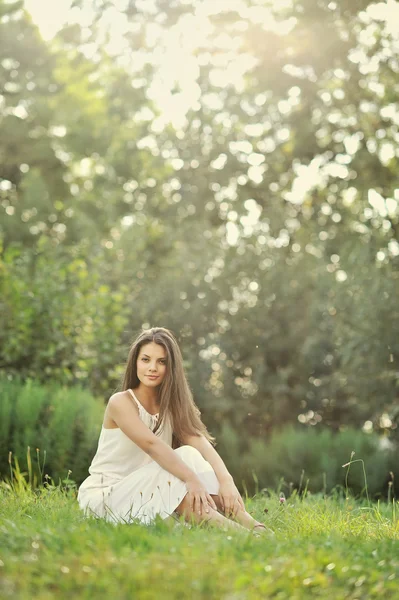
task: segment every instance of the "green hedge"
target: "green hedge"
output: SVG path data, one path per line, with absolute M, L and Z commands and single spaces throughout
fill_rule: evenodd
M 40 482 L 39 458 L 43 476 L 47 474 L 57 482 L 67 477 L 69 469 L 72 473 L 69 478 L 77 482 L 88 476 L 88 467 L 96 450 L 104 409 L 103 401 L 92 398 L 90 393 L 78 387 L 68 388 L 59 386 L 59 384 L 41 385 L 31 380 L 23 382 L 17 379 L 10 380 L 0 378 L 0 478 L 10 478 L 9 452 L 12 451 L 12 466 L 15 466 L 14 457 L 16 457 L 21 471 L 28 471 L 28 446 L 32 465 L 32 482 L 34 477 Z M 43 462 L 45 457 L 44 471 Z
M 300 426 L 296 427 L 290 426 L 274 432 L 269 439 L 251 439 L 247 441 L 245 451 L 242 446 L 244 440 L 229 427 L 225 426 L 218 438 L 218 449 L 235 480 L 251 492 L 267 487 L 275 490 L 280 485 L 285 493 L 291 489 L 305 490 L 305 486 L 312 493 L 324 491 L 328 493 L 337 488 L 345 489 L 347 468 L 342 466 L 350 461 L 351 453 L 355 452 L 352 460 L 362 459 L 364 461 L 369 495 L 375 498 L 386 496 L 391 472 L 399 479 L 397 460 L 397 450 L 393 444 L 387 448 L 379 435 L 349 428 L 336 434 L 329 429 Z M 348 486 L 354 494 L 359 495 L 363 492 L 365 482 L 362 464 L 358 462 L 351 465 L 348 478 Z
M 281 486 L 286 493 L 291 489 L 307 489 L 313 492 L 326 491 L 327 493 L 340 486 L 344 487 L 346 471 L 342 466 L 350 460 L 351 453 L 355 452 L 353 459 L 364 459 L 369 493 L 371 497 L 386 495 L 391 470 L 399 478 L 398 467 L 394 460 L 395 449 L 382 448 L 380 436 L 351 429 L 337 433 L 321 428 L 287 427 L 273 433 L 269 439 L 244 439 L 227 424 L 217 435 L 217 450 L 222 457 L 239 488 L 246 488 L 250 494 L 265 487 L 273 489 Z M 89 392 L 77 387 L 65 388 L 56 383 L 44 386 L 31 380 L 23 382 L 17 379 L 10 380 L 0 377 L 0 478 L 9 477 L 10 469 L 8 462 L 9 450 L 17 457 L 21 471 L 28 471 L 27 450 L 29 445 L 33 473 L 40 482 L 36 448 L 39 448 L 41 465 L 46 451 L 46 460 L 43 474 L 48 474 L 57 482 L 66 478 L 69 470 L 73 472 L 69 478 L 79 484 L 88 476 L 88 468 L 96 451 L 104 410 L 104 402 L 94 398 Z M 361 462 L 351 465 L 348 482 L 353 493 L 361 494 L 364 487 L 364 477 Z

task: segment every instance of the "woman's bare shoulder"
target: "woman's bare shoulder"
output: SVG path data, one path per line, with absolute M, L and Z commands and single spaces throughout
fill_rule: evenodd
M 132 397 L 128 390 L 116 392 L 115 393 L 111 395 L 108 401 L 108 405 L 120 405 L 125 404 L 127 403 L 132 404 L 137 407 L 137 404 L 134 402 Z
M 121 399 L 128 398 L 130 395 L 128 391 L 126 389 L 125 391 L 121 391 L 113 393 L 110 397 L 108 401 L 109 402 L 116 402 L 121 401 L 118 399 Z
M 124 391 L 116 392 L 110 396 L 107 405 L 106 412 L 110 418 L 115 410 L 127 408 L 129 410 L 131 410 L 131 406 L 135 407 L 135 412 L 140 413 L 136 403 L 132 399 L 130 393 L 126 390 Z

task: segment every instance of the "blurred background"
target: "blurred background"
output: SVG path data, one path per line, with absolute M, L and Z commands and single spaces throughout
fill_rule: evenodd
M 105 403 L 118 386 L 130 344 L 142 327 L 163 326 L 172 329 L 181 344 L 188 378 L 205 423 L 218 442 L 216 447 L 242 490 L 279 485 L 287 492 L 308 485 L 309 489 L 329 491 L 344 484 L 344 465 L 353 451 L 365 461 L 373 497 L 385 497 L 395 486 L 398 453 L 399 389 L 399 2 L 356 0 L 47 0 L 0 1 L 0 475 L 7 476 L 16 455 L 22 468 L 46 454 L 45 473 L 62 478 L 70 468 L 74 480 L 81 483 L 96 449 Z M 352 467 L 351 483 L 359 493 L 365 485 L 359 464 Z

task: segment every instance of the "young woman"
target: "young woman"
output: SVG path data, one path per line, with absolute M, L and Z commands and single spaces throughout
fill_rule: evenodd
M 174 514 L 183 515 L 185 520 L 199 523 L 204 521 L 213 526 L 252 530 L 256 532 L 271 532 L 262 524 L 255 520 L 246 512 L 244 504 L 231 476 L 212 444 L 213 440 L 200 418 L 200 412 L 194 401 L 185 375 L 181 353 L 175 337 L 168 329 L 157 327 L 142 332 L 131 346 L 121 391 L 112 395 L 105 410 L 97 451 L 89 468 L 89 475 L 78 490 L 78 504 L 84 512 L 114 523 L 138 521 L 148 525 L 157 515 L 164 519 Z

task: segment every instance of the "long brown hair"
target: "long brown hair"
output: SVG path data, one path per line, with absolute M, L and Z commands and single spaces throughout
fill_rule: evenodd
M 183 444 L 185 436 L 192 435 L 202 435 L 215 446 L 215 438 L 210 435 L 201 419 L 201 413 L 194 401 L 184 370 L 182 355 L 176 338 L 170 330 L 162 327 L 154 327 L 142 331 L 132 343 L 128 357 L 125 371 L 121 385 L 123 391 L 136 388 L 140 383 L 137 373 L 137 361 L 140 350 L 143 345 L 153 342 L 162 346 L 166 353 L 166 369 L 165 376 L 158 389 L 158 398 L 160 402 L 158 422 L 154 430 L 154 434 L 161 428 L 168 414 L 170 418 L 173 432 L 172 447 L 177 448 Z

